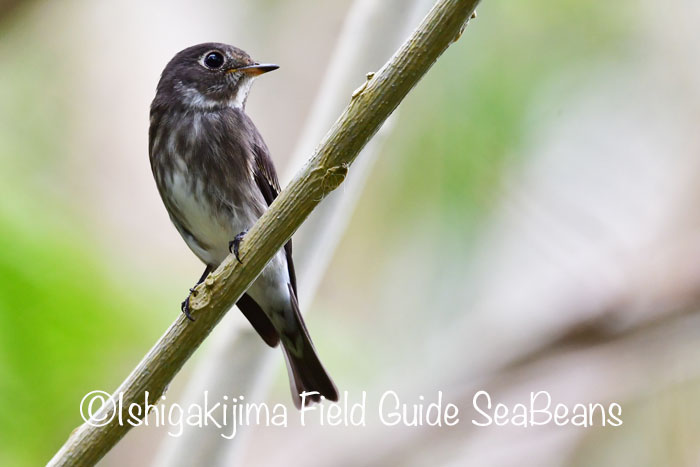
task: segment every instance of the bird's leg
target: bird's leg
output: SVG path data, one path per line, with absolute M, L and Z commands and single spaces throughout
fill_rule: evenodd
M 239 248 L 240 244 L 244 237 L 247 232 L 247 229 L 235 236 L 233 240 L 229 242 L 229 252 L 234 254 L 239 263 L 243 263 L 242 262 L 239 256 Z
M 181 304 L 181 310 L 191 322 L 195 320 L 190 313 L 190 306 L 189 302 L 191 297 L 197 295 L 196 287 L 204 281 L 212 269 L 210 266 L 207 266 L 204 271 L 201 277 L 193 287 L 189 289 L 189 293 L 187 297 Z
M 204 271 L 200 278 L 198 280 L 196 284 L 191 288 L 190 289 L 190 293 L 194 296 L 198 295 L 197 294 L 196 287 L 203 282 L 212 270 L 213 268 L 209 266 L 207 266 Z

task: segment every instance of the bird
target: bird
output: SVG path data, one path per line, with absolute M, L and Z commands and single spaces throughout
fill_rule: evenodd
M 248 95 L 255 77 L 277 69 L 278 65 L 255 62 L 244 50 L 227 44 L 210 42 L 191 46 L 177 53 L 167 64 L 162 73 L 150 108 L 149 159 L 158 191 L 173 224 L 189 248 L 206 266 L 195 288 L 232 252 L 240 262 L 239 247 L 247 231 L 280 193 L 280 185 L 270 153 L 262 137 L 245 110 Z M 297 408 L 324 399 L 338 401 L 338 390 L 318 357 L 298 305 L 296 276 L 292 256 L 291 238 L 274 256 L 238 301 L 237 306 L 264 341 L 271 347 L 281 344 L 288 372 L 293 401 Z M 188 300 L 196 292 L 194 286 L 181 306 L 182 312 L 192 321 Z

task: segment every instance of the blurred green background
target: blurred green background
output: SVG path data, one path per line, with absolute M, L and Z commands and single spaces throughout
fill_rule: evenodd
M 570 257 L 610 258 L 613 263 L 654 257 L 658 245 L 674 244 L 674 238 L 692 239 L 695 225 L 681 214 L 662 216 L 681 205 L 694 209 L 693 170 L 698 147 L 693 136 L 700 93 L 696 34 L 691 26 L 699 8 L 679 0 L 661 12 L 653 2 L 594 2 L 564 1 L 498 2 L 483 0 L 477 19 L 406 99 L 314 302 L 309 326 L 339 385 L 357 391 L 418 367 L 429 381 L 465 384 L 474 375 L 453 373 L 494 355 L 474 353 L 479 338 L 530 351 L 543 336 L 526 327 L 528 309 L 554 310 L 540 321 L 559 324 L 580 309 L 618 310 L 617 321 L 635 323 L 634 293 L 646 287 L 629 274 L 569 264 Z M 202 270 L 168 221 L 151 178 L 147 152 L 148 107 L 161 69 L 177 50 L 208 39 L 234 43 L 263 59 L 281 63 L 281 71 L 257 83 L 247 106 L 282 168 L 302 125 L 351 2 L 282 1 L 246 2 L 54 2 L 35 0 L 0 10 L 0 455 L 0 465 L 25 466 L 44 464 L 79 423 L 78 402 L 91 389 L 113 390 L 179 313 L 179 302 Z M 653 394 L 627 394 L 637 427 L 611 437 L 596 434 L 565 445 L 567 456 L 550 458 L 553 465 L 581 462 L 584 447 L 600 465 L 691 465 L 699 453 L 681 442 L 638 432 L 641 426 L 670 427 L 691 443 L 699 433 L 697 421 L 659 416 L 658 404 L 691 403 L 697 396 L 676 386 L 678 374 Z M 545 219 L 532 230 L 499 217 L 505 206 L 537 215 L 538 197 L 563 201 L 559 210 L 545 210 L 547 220 L 590 219 L 593 230 L 577 229 L 577 242 L 560 242 Z M 661 214 L 637 225 L 644 215 L 631 215 L 626 228 L 615 227 L 628 211 L 604 212 L 616 194 L 636 193 L 634 204 Z M 556 167 L 547 177 L 558 180 L 545 194 L 519 187 L 544 168 Z M 643 310 L 694 310 L 695 302 L 648 299 Z M 158 434 L 139 444 L 137 430 L 124 440 L 140 448 L 144 464 L 155 455 Z M 545 264 L 566 263 L 537 283 L 538 264 L 529 255 L 542 253 Z M 680 353 L 668 357 L 691 382 L 697 375 Z M 495 273 L 503 257 L 516 263 L 524 276 Z M 460 325 L 471 329 L 470 347 L 457 353 Z M 282 363 L 273 398 L 287 402 Z M 609 382 L 625 372 L 622 367 L 585 380 Z M 483 461 L 472 449 L 465 465 L 512 465 Z M 547 334 L 582 346 L 562 328 Z M 525 305 L 495 304 L 494 298 L 510 295 Z M 252 453 L 248 464 L 272 465 L 272 460 Z M 694 280 L 675 294 L 694 297 Z M 519 291 L 526 288 L 542 292 L 543 302 Z M 647 137 L 663 151 L 646 155 Z M 626 290 L 622 300 L 608 300 L 613 290 Z M 663 172 L 669 176 L 644 182 L 644 177 Z M 630 446 L 634 439 L 651 439 L 645 446 Z M 119 465 L 123 451 L 104 462 Z M 629 150 L 629 159 L 616 158 L 621 147 Z M 609 226 L 614 235 L 601 237 L 596 233 Z M 461 447 L 470 434 L 448 442 Z M 567 196 L 569 189 L 583 193 L 574 201 Z M 682 259 L 668 270 L 688 269 Z M 581 319 L 587 323 L 602 316 L 593 313 Z M 368 70 L 356 70 L 359 85 Z M 641 241 L 627 232 L 650 234 Z M 619 257 L 608 248 L 620 244 Z M 577 378 L 562 370 L 561 379 Z M 286 436 L 271 434 L 274 443 Z

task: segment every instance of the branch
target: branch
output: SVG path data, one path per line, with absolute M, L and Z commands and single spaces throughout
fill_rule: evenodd
M 76 429 L 48 465 L 93 465 L 121 439 L 132 426 L 125 421 L 130 415 L 124 414 L 125 423 L 119 423 L 116 415 L 106 426 L 95 426 L 101 420 L 109 419 L 117 407 L 116 401 L 121 398 L 122 409 L 137 405 L 141 407 L 140 416 L 144 417 L 145 393 L 149 394 L 148 403 L 155 404 L 179 370 L 225 314 L 258 276 L 266 264 L 285 243 L 322 199 L 342 183 L 350 166 L 360 151 L 407 94 L 452 42 L 458 39 L 479 0 L 438 0 L 417 29 L 386 64 L 353 93 L 349 104 L 301 171 L 250 230 L 241 246 L 242 265 L 230 256 L 197 288 L 197 296 L 191 301 L 191 310 L 196 322 L 189 322 L 181 315 L 91 420 Z

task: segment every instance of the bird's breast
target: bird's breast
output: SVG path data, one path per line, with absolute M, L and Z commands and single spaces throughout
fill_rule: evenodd
M 215 265 L 220 263 L 228 254 L 228 244 L 237 234 L 251 227 L 264 210 L 264 201 L 256 190 L 250 174 L 250 163 L 252 156 L 234 122 L 212 115 L 198 113 L 182 117 L 177 121 L 170 124 L 171 131 L 156 130 L 151 150 L 151 157 L 157 184 L 163 200 L 176 227 L 192 251 L 205 263 Z

